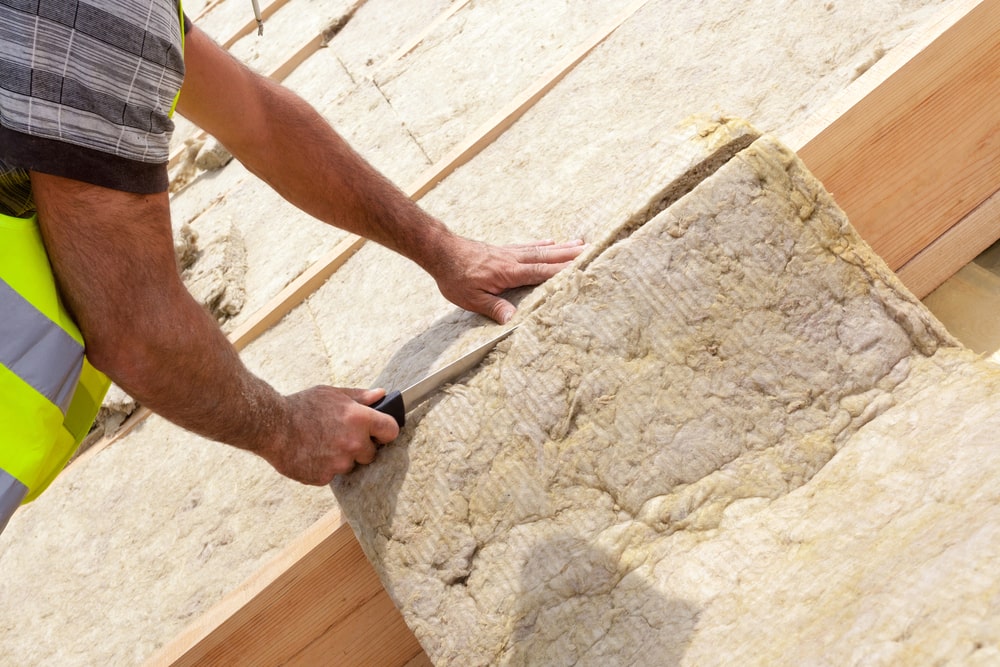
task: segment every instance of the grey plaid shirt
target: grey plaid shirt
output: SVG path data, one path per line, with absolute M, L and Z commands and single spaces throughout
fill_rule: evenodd
M 167 187 L 166 165 L 173 123 L 168 115 L 183 80 L 182 21 L 177 0 L 0 0 L 0 205 L 12 213 L 18 201 L 23 209 L 23 183 L 27 169 L 31 169 L 131 192 L 161 192 Z

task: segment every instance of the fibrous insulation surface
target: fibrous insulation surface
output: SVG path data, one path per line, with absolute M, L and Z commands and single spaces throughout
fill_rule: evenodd
M 592 244 L 629 215 L 647 177 L 659 188 L 685 140 L 672 129 L 691 113 L 739 113 L 767 131 L 788 132 L 846 87 L 872 62 L 960 1 L 954 0 L 842 0 L 820 3 L 685 3 L 651 0 L 582 61 L 511 128 L 419 202 L 459 233 L 495 243 L 582 238 Z M 300 487 L 250 455 L 205 441 L 154 416 L 119 443 L 71 466 L 39 500 L 19 511 L 0 538 L 0 598 L 20 601 L 0 616 L 0 663 L 61 665 L 138 664 L 190 624 L 204 623 L 203 614 L 225 596 L 239 599 L 243 583 L 335 506 L 328 489 Z M 247 36 L 233 49 L 258 71 L 275 72 L 323 29 L 343 28 L 284 80 L 319 110 L 360 153 L 399 185 L 409 187 L 422 178 L 433 157 L 479 135 L 481 125 L 557 64 L 620 8 L 593 1 L 569 17 L 560 3 L 429 0 L 261 1 L 261 9 L 282 5 L 265 23 L 265 37 Z M 309 300 L 243 352 L 247 365 L 283 393 L 314 385 L 398 387 L 459 355 L 483 333 L 484 319 L 460 313 L 438 294 L 433 281 L 415 265 L 369 243 Z M 218 171 L 200 173 L 170 201 L 176 231 L 186 223 L 197 236 L 197 257 L 188 283 L 201 299 L 222 300 L 229 328 L 245 323 L 294 277 L 336 245 L 343 234 L 291 209 L 235 160 Z M 185 1 L 185 12 L 209 35 L 223 43 L 253 16 L 247 0 Z M 178 116 L 177 147 L 196 130 Z M 371 299 L 373 284 L 385 298 Z M 481 40 L 470 50 L 470 34 Z
M 334 491 L 385 584 L 435 665 L 849 664 L 862 657 L 874 664 L 995 653 L 1000 585 L 985 573 L 996 570 L 1000 543 L 996 499 L 982 461 L 1000 462 L 988 435 L 998 424 L 998 372 L 961 349 L 860 239 L 831 198 L 791 152 L 766 136 L 742 151 L 682 199 L 576 272 L 559 276 L 540 305 L 478 370 L 419 409 L 401 440 L 381 452 L 379 462 L 338 481 Z

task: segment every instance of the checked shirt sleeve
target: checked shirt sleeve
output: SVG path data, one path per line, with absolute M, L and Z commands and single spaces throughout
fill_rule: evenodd
M 184 76 L 180 12 L 175 0 L 0 0 L 0 165 L 4 169 L 36 170 L 126 191 L 142 193 L 161 192 L 167 188 L 166 166 L 173 124 L 169 113 Z

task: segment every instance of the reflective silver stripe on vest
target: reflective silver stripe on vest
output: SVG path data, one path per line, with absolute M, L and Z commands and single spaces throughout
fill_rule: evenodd
M 28 492 L 28 488 L 22 483 L 14 477 L 2 469 L 0 469 L 0 532 L 2 532 L 10 518 L 17 509 Z
M 0 364 L 2 364 L 66 413 L 81 374 L 85 348 L 5 282 L 0 279 Z

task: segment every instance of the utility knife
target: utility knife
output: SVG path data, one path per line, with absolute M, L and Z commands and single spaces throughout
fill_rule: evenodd
M 507 330 L 456 360 L 439 369 L 403 390 L 394 390 L 378 401 L 370 406 L 375 409 L 394 418 L 400 427 L 404 426 L 406 413 L 425 400 L 442 386 L 454 380 L 477 365 L 495 347 L 497 343 L 507 337 L 517 326 Z

